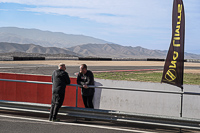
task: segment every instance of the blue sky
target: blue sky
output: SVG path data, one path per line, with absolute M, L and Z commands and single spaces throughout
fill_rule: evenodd
M 173 0 L 98 0 L 0 0 L 0 27 L 8 27 L 32 28 L 57 32 L 63 32 L 69 34 L 75 34 L 91 36 L 97 38 L 125 46 L 139 46 L 150 49 L 168 50 L 171 39 L 171 30 L 172 10 Z M 186 22 L 185 51 L 192 53 L 200 54 L 200 40 L 199 42 L 200 34 L 200 0 L 183 0 L 185 9 Z

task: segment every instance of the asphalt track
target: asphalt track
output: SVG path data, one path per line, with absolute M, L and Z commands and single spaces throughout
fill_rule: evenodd
M 57 66 L 47 65 L 41 65 L 39 64 L 35 65 L 31 64 L 16 64 L 0 64 L 0 72 L 18 73 L 33 74 L 51 75 L 54 70 L 57 69 Z M 111 71 L 116 70 L 114 71 L 125 70 L 133 70 L 150 69 L 155 69 L 162 70 L 162 67 L 158 66 L 141 66 L 143 67 L 137 66 L 88 66 L 88 70 L 89 69 L 95 72 L 96 71 Z M 67 70 L 66 70 L 69 74 L 70 77 L 75 77 L 75 73 L 78 72 L 79 72 L 79 66 L 67 66 Z
M 89 121 L 84 121 L 86 120 L 80 118 L 76 120 L 74 118 L 57 116 L 61 118 L 62 118 L 60 122 L 52 122 L 48 121 L 48 114 L 30 113 L 21 112 L 9 111 L 0 110 L 0 133 L 103 133 L 130 133 L 128 132 L 137 133 L 179 133 L 179 129 L 172 129 L 153 126 L 137 124 L 117 123 L 112 122 L 108 121 L 99 121 L 95 120 Z M 198 133 L 195 131 L 187 130 L 183 130 L 182 129 L 183 133 Z

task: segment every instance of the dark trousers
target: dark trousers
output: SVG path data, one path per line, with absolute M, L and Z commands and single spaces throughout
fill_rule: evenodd
M 93 96 L 95 95 L 87 96 L 83 96 L 82 94 L 83 103 L 84 101 L 85 108 L 94 108 L 93 103 Z
M 62 105 L 64 100 L 64 95 L 62 94 L 53 94 L 52 96 L 51 107 L 50 111 L 49 120 L 51 120 L 56 119 L 59 109 Z

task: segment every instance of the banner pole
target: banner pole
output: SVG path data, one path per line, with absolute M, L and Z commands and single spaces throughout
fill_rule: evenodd
M 183 115 L 183 93 L 181 95 L 181 103 L 180 116 L 181 118 Z M 182 93 L 183 92 L 183 88 L 182 86 L 181 89 Z

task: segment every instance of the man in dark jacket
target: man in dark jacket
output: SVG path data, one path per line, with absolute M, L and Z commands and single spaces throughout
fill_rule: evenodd
M 82 96 L 84 104 L 86 108 L 94 108 L 92 100 L 93 100 L 94 92 L 95 92 L 94 88 L 89 88 L 88 85 L 94 85 L 94 78 L 93 73 L 89 70 L 87 70 L 87 66 L 86 64 L 82 64 L 80 67 L 80 71 L 77 77 L 77 84 L 80 85 L 81 85 L 82 92 Z
M 53 82 L 52 89 L 52 97 L 50 113 L 49 118 L 50 121 L 58 121 L 60 120 L 56 118 L 58 112 L 60 107 L 62 106 L 64 99 L 65 95 L 65 91 L 66 85 L 70 84 L 70 79 L 67 72 L 66 71 L 65 72 L 66 68 L 65 64 L 60 63 L 58 67 L 58 70 L 55 70 L 52 75 L 52 84 Z

